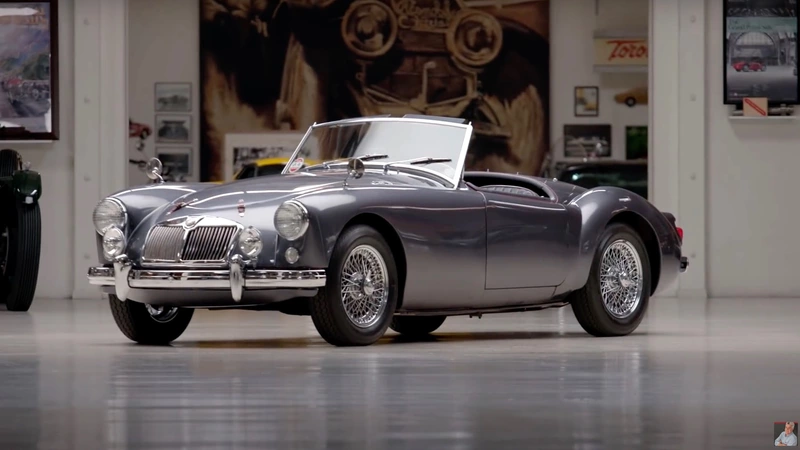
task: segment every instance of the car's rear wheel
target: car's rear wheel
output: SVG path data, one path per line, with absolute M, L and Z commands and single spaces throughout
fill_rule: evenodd
M 311 301 L 311 316 L 314 324 L 319 333 L 328 343 L 338 346 L 355 346 L 372 344 L 381 338 L 389 326 L 396 307 L 398 295 L 397 270 L 390 247 L 380 233 L 368 226 L 356 225 L 344 231 L 335 246 L 327 272 L 327 283 Z
M 621 223 L 612 223 L 605 230 L 596 251 L 587 283 L 582 289 L 572 294 L 570 300 L 576 318 L 585 331 L 596 336 L 618 336 L 630 334 L 638 327 L 644 316 L 649 300 L 651 285 L 650 263 L 646 249 L 639 235 L 630 227 Z
M 194 313 L 194 309 L 171 307 L 156 307 L 129 300 L 121 301 L 113 294 L 108 297 L 112 315 L 119 329 L 126 337 L 135 342 L 148 345 L 167 345 L 182 335 L 188 326 Z
M 35 203 L 31 205 L 25 204 L 14 198 L 12 194 L 0 196 L 0 231 L 0 303 L 5 303 L 8 310 L 21 312 L 28 311 L 34 298 L 38 280 L 41 246 L 41 217 L 39 204 Z
M 438 329 L 444 322 L 447 316 L 395 316 L 390 324 L 390 328 L 396 332 L 408 337 L 415 338 L 426 336 Z

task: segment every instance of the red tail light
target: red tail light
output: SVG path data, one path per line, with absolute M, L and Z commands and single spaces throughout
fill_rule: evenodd
M 681 242 L 683 241 L 684 233 L 682 228 L 680 227 L 676 227 L 676 230 L 678 235 Z

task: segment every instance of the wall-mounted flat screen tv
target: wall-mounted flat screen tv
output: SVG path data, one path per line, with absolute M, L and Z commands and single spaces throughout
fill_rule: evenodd
M 785 104 L 790 105 L 798 104 L 800 97 L 797 72 L 798 13 L 797 0 L 724 0 L 724 96 L 725 104 L 740 105 L 744 97 L 766 97 L 771 105 Z

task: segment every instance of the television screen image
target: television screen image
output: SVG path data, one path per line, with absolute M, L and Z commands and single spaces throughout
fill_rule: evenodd
M 726 104 L 740 105 L 745 97 L 766 97 L 770 104 L 798 104 L 797 52 L 797 39 L 798 21 L 796 0 L 725 0 L 725 71 L 724 96 Z

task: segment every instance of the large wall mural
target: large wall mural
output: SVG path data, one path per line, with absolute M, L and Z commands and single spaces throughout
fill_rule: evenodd
M 305 130 L 311 123 L 365 115 L 416 113 L 468 118 L 473 122 L 476 138 L 471 145 L 467 169 L 528 173 L 537 173 L 548 149 L 549 35 L 549 1 L 371 0 L 202 0 L 201 21 L 201 71 L 202 89 L 201 137 L 202 180 L 224 180 L 224 141 L 227 133 L 257 133 L 272 130 Z

